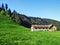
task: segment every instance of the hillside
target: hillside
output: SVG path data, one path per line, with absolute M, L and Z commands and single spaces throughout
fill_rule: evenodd
M 28 27 L 28 26 L 31 27 L 32 24 L 38 24 L 39 25 L 39 24 L 45 25 L 46 24 L 47 25 L 47 24 L 52 24 L 54 25 L 57 26 L 58 30 L 60 30 L 60 21 L 57 21 L 52 19 L 40 18 L 39 17 L 28 17 L 28 16 L 22 14 L 20 14 L 20 17 L 21 19 L 20 20 L 22 20 L 22 24 L 23 26 Z M 26 24 L 25 26 L 24 24 Z M 25 23 L 25 22 L 27 22 Z M 26 23 L 27 23 L 27 24 Z
M 10 18 L 4 15 L 1 15 L 0 13 L 0 45 L 9 45 L 13 44 L 11 45 L 15 44 L 13 42 L 15 39 L 18 40 L 17 37 L 20 38 L 18 36 L 23 32 L 24 34 L 25 31 L 29 31 L 30 29 L 23 26 L 19 25 L 11 20 Z
M 19 25 L 11 20 L 10 18 L 4 15 L 1 15 L 0 13 L 0 45 L 60 45 L 60 31 L 53 32 L 43 31 L 35 32 L 31 32 L 30 29 L 23 26 Z
M 28 28 L 31 28 L 31 25 L 33 25 L 33 24 L 38 24 L 39 25 L 40 24 L 40 25 L 47 25 L 47 24 L 52 24 L 56 26 L 58 30 L 60 30 L 60 21 L 54 20 L 53 19 L 40 18 L 40 17 L 30 17 L 25 15 L 25 14 L 21 14 L 17 12 L 15 10 L 12 12 L 11 9 L 9 9 L 8 8 L 6 9 L 6 8 L 4 8 L 4 6 L 3 7 L 0 7 L 0 12 L 1 12 L 1 15 L 5 15 L 5 16 L 8 16 L 14 22 L 18 24 Z M 6 6 L 5 6 L 6 7 Z M 7 9 L 8 9 L 8 10 Z
M 59 30 L 60 28 L 59 25 L 60 27 L 60 22 L 55 20 L 48 19 L 44 19 L 36 17 L 29 17 L 22 14 L 20 14 L 15 11 L 11 12 L 10 8 L 9 10 L 6 10 L 2 8 L 0 8 L 0 45 L 60 45 L 60 31 L 51 32 L 47 31 L 43 31 L 31 32 L 31 29 L 30 28 L 32 24 L 51 24 L 51 23 L 57 26 Z M 28 28 L 27 29 L 27 27 L 28 27 Z

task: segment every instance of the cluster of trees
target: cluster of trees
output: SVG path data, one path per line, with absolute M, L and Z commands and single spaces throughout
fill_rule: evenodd
M 31 25 L 26 19 L 25 21 L 25 17 L 21 17 L 23 16 L 20 16 L 24 14 L 20 14 L 15 11 L 15 9 L 12 13 L 11 10 L 12 9 L 8 8 L 8 5 L 6 4 L 4 5 L 3 3 L 0 7 L 0 13 L 1 11 L 3 16 L 4 15 L 10 17 L 10 19 L 19 24 L 29 28 L 31 27 Z M 24 18 L 24 19 L 23 20 L 23 18 Z
M 3 15 L 11 16 L 12 13 L 10 8 L 8 8 L 8 4 L 5 4 L 5 6 L 2 2 L 2 5 L 0 7 L 0 13 L 1 11 Z
M 31 25 L 28 19 L 24 16 L 22 15 L 24 14 L 20 14 L 18 13 L 14 10 L 12 13 L 11 18 L 13 21 L 19 24 L 29 28 L 31 27 Z
M 8 16 L 9 16 L 11 20 L 12 20 L 17 23 L 26 27 L 30 28 L 32 24 L 53 24 L 57 26 L 60 31 L 59 25 L 60 27 L 60 22 L 55 20 L 49 19 L 45 19 L 37 17 L 27 17 L 26 15 L 17 13 L 15 10 L 12 12 L 11 11 L 10 7 L 9 9 L 7 4 L 5 4 L 5 7 L 3 3 L 2 6 L 0 8 L 0 12 L 5 12 L 2 14 Z M 2 11 L 2 10 L 3 10 L 4 11 Z
M 8 5 L 6 3 L 5 6 L 2 2 L 1 8 L 4 10 L 7 10 L 8 9 Z

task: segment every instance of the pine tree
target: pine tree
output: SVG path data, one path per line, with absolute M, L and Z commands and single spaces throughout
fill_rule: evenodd
M 5 10 L 4 5 L 2 2 L 2 9 Z
M 7 12 L 8 6 L 8 4 L 5 4 L 5 9 Z
M 18 13 L 14 10 L 11 17 L 12 17 L 12 20 L 19 24 L 20 24 L 21 20 L 20 22 L 20 15 L 18 15 Z
M 8 11 L 10 15 L 9 14 L 10 18 L 12 14 L 11 13 L 11 9 L 8 10 Z

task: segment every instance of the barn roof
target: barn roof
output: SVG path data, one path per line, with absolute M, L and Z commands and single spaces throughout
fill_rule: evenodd
M 31 25 L 35 28 L 49 28 L 53 25 L 51 24 L 49 25 Z

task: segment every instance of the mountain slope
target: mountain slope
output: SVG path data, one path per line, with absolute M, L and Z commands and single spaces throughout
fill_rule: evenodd
M 1 15 L 0 13 L 0 45 L 60 45 L 60 31 L 58 32 L 59 31 L 53 32 L 43 31 L 35 32 L 31 32 L 30 29 L 23 26 L 19 25 L 11 20 L 10 18 L 4 15 Z
M 29 17 L 22 14 L 19 14 L 20 15 L 20 20 L 23 20 L 21 21 L 23 26 L 28 27 L 28 26 L 31 27 L 32 24 L 38 24 L 39 25 L 39 24 L 45 25 L 45 24 L 47 25 L 47 24 L 53 24 L 53 25 L 57 26 L 57 29 L 60 30 L 60 21 L 57 21 L 52 19 L 40 18 L 39 17 Z M 24 23 L 25 21 L 26 23 Z M 23 24 L 26 24 L 26 25 Z M 26 23 L 27 23 L 27 24 Z
M 11 16 L 10 14 L 8 11 L 4 11 L 2 8 L 0 11 L 0 45 L 60 45 L 60 31 L 51 32 L 47 31 L 43 31 L 31 32 L 30 29 L 31 28 L 25 28 L 28 27 L 28 26 L 31 27 L 32 24 L 48 24 L 52 23 L 53 24 L 57 24 L 57 27 L 60 23 L 60 22 L 54 20 L 46 19 L 39 18 L 33 17 L 28 17 L 24 15 L 16 13 L 17 12 L 12 13 L 12 14 Z M 10 16 L 12 17 L 9 17 L 9 14 Z M 13 21 L 12 22 L 12 20 L 13 20 Z M 23 26 L 22 27 L 22 25 L 23 25 Z M 30 25 L 31 26 L 29 26 L 29 25 Z M 24 26 L 25 26 L 25 27 L 24 28 Z
M 17 28 L 20 29 L 22 27 L 25 28 L 26 28 L 12 21 L 10 18 L 4 15 L 0 15 L 0 28 L 16 28 L 17 29 Z M 21 26 L 21 27 L 20 27 Z
M 30 31 L 30 29 L 20 25 L 14 22 L 8 17 L 4 15 L 1 15 L 0 13 L 0 45 L 13 45 L 14 43 L 14 45 L 16 44 L 12 41 L 17 40 L 18 40 L 17 37 L 18 39 L 21 34 L 23 31 L 23 33 L 27 31 Z

